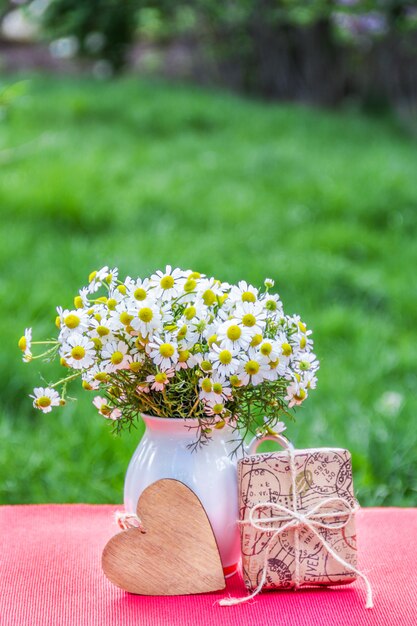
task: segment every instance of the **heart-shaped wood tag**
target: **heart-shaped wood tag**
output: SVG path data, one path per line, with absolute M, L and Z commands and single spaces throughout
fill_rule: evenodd
M 139 499 L 137 507 L 137 514 L 144 528 L 131 528 L 116 535 L 105 546 L 102 557 L 102 567 L 105 574 L 112 583 L 131 593 L 146 595 L 177 595 L 202 593 L 224 589 L 225 583 L 222 566 L 215 538 L 207 515 L 198 497 L 185 485 L 179 481 L 171 479 L 162 479 L 152 484 L 144 490 Z

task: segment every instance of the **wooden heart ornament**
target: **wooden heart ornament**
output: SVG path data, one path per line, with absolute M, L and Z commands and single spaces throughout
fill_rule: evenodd
M 146 595 L 177 595 L 202 593 L 224 589 L 225 581 L 217 544 L 207 515 L 198 497 L 185 485 L 179 481 L 171 479 L 163 479 L 152 484 L 144 490 L 139 499 L 137 507 L 137 515 L 141 521 L 143 528 L 131 528 L 116 535 L 105 546 L 102 556 L 102 567 L 105 574 L 112 583 L 131 593 Z

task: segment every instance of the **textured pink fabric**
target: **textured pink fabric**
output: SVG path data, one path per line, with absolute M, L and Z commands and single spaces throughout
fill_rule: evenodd
M 0 626 L 109 626 L 186 625 L 265 626 L 269 625 L 294 626 L 304 625 L 325 626 L 392 625 L 404 626 L 417 624 L 417 509 L 362 509 L 357 516 L 359 567 L 368 575 L 374 590 L 374 610 L 364 610 L 364 584 L 359 580 L 352 585 L 337 588 L 261 593 L 254 602 L 233 607 L 220 607 L 216 602 L 224 593 L 166 598 L 133 596 L 113 586 L 103 575 L 100 564 L 102 550 L 106 542 L 117 530 L 112 517 L 115 506 L 73 505 L 0 506 Z M 228 582 L 227 593 L 240 596 L 246 593 L 240 576 L 235 576 Z

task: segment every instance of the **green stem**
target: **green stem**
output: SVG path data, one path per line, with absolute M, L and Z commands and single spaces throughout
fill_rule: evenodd
M 52 385 L 49 386 L 52 388 L 54 388 L 60 385 L 68 382 L 72 380 L 73 380 L 81 375 L 81 372 L 78 372 L 65 378 L 60 380 Z

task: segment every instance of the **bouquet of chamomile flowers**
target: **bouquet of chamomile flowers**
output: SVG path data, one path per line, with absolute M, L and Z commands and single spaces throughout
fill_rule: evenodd
M 213 428 L 221 428 L 228 422 L 239 431 L 240 440 L 261 426 L 271 431 L 283 415 L 291 416 L 289 409 L 302 403 L 316 384 L 316 374 L 319 364 L 313 351 L 311 332 L 297 315 L 285 316 L 279 296 L 269 292 L 275 281 L 266 279 L 261 290 L 243 281 L 232 285 L 196 272 L 167 267 L 144 279 L 128 277 L 120 281 L 118 269 L 105 267 L 90 274 L 88 285 L 80 290 L 71 309 L 57 308 L 56 326 L 60 332 L 55 340 L 34 342 L 30 327 L 19 341 L 24 361 L 58 358 L 67 371 L 64 377 L 46 387 L 34 388 L 33 406 L 45 413 L 66 402 L 68 383 L 80 378 L 83 389 L 98 393 L 92 401 L 100 414 L 113 422 L 116 431 L 132 426 L 141 413 L 163 418 L 182 418 L 197 429 L 195 445 L 208 442 Z M 34 346 L 46 347 L 40 355 L 31 354 Z

